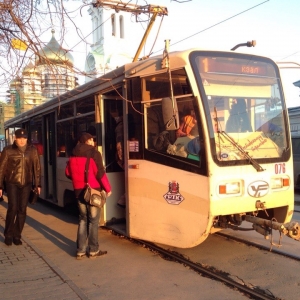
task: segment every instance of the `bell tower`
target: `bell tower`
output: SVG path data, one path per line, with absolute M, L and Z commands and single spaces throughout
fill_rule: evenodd
M 92 32 L 93 41 L 91 46 L 91 50 L 86 59 L 85 64 L 85 71 L 88 75 L 85 81 L 87 82 L 108 72 L 124 64 L 132 61 L 133 54 L 135 47 L 130 41 L 130 37 L 128 33 L 132 24 L 130 20 L 130 14 L 121 11 L 117 12 L 114 10 L 101 7 L 92 7 L 88 8 L 88 12 L 91 17 L 93 34 Z

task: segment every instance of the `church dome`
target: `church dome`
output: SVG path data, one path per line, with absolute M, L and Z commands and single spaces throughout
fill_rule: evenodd
M 37 65 L 50 64 L 48 63 L 57 64 L 65 64 L 71 67 L 73 67 L 74 62 L 74 58 L 73 57 L 69 52 L 68 50 L 62 48 L 60 44 L 56 40 L 54 35 L 55 31 L 54 29 L 51 30 L 52 34 L 52 37 L 48 44 L 41 50 L 40 49 L 39 54 L 37 58 Z
M 30 61 L 28 65 L 26 65 L 22 72 L 23 75 L 29 74 L 33 74 L 40 75 L 40 73 L 36 68 L 34 64 Z

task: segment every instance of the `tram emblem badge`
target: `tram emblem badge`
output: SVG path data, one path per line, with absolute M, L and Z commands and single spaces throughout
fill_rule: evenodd
M 184 200 L 184 197 L 180 194 L 179 189 L 179 184 L 175 181 L 171 181 L 173 182 L 169 182 L 168 187 L 168 192 L 163 196 L 166 201 L 170 204 L 178 205 L 179 204 Z
M 248 190 L 247 188 L 248 193 L 251 197 L 258 198 L 266 196 L 269 192 L 270 186 L 269 188 L 269 184 L 265 181 L 261 180 L 258 180 L 253 182 L 248 185 Z

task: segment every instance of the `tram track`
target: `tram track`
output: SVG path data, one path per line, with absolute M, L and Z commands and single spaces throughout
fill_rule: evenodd
M 263 290 L 250 284 L 244 282 L 240 283 L 231 278 L 229 273 L 223 271 L 211 266 L 205 265 L 191 261 L 190 259 L 181 254 L 177 252 L 164 249 L 152 243 L 141 240 L 138 240 L 127 237 L 122 233 L 117 231 L 110 228 L 105 228 L 113 234 L 119 236 L 119 237 L 128 239 L 130 241 L 148 249 L 149 251 L 153 251 L 159 255 L 164 259 L 180 263 L 187 267 L 188 267 L 203 276 L 220 282 L 231 288 L 240 292 L 250 299 L 264 300 L 265 299 L 280 299 L 275 296 L 269 291 Z M 241 282 L 241 278 L 237 279 Z
M 212 264 L 192 261 L 187 255 L 183 255 L 177 252 L 164 249 L 154 244 L 147 242 L 126 237 L 123 233 L 115 231 L 110 228 L 103 227 L 103 229 L 107 230 L 119 237 L 127 240 L 138 245 L 139 247 L 143 247 L 159 256 L 163 259 L 176 262 L 189 268 L 203 277 L 220 282 L 235 292 L 249 299 L 285 299 L 277 297 L 267 289 L 262 289 L 256 285 L 252 285 L 249 281 L 237 276 L 232 272 L 222 270 L 222 265 L 218 266 L 213 266 Z M 240 239 L 221 233 L 215 233 L 215 235 L 249 245 L 262 250 L 269 250 L 268 247 L 261 246 L 246 240 Z M 271 252 L 299 261 L 299 258 L 283 254 L 275 249 Z M 285 298 L 290 299 L 292 298 Z
M 274 244 L 271 239 L 270 243 L 270 247 L 263 245 L 259 244 L 255 242 L 253 242 L 247 239 L 245 239 L 227 234 L 221 231 L 220 232 L 216 232 L 215 235 L 231 240 L 250 246 L 254 247 L 258 249 L 271 252 L 281 256 L 284 257 L 300 262 L 300 256 L 294 255 L 277 250 L 276 249 L 283 245 L 279 244 Z M 298 210 L 294 210 L 295 213 L 300 213 L 300 211 Z
M 204 266 L 198 263 L 193 262 L 179 254 L 168 251 L 162 248 L 150 243 L 139 241 L 146 245 L 149 249 L 154 250 L 158 253 L 165 259 L 170 259 L 174 261 L 178 262 L 188 267 L 202 275 L 212 279 L 217 280 L 234 289 L 236 289 L 243 293 L 251 299 L 278 299 L 274 295 L 265 293 L 267 292 L 256 287 L 249 287 L 246 283 L 242 284 L 237 282 L 230 278 L 230 274 L 227 273 L 208 266 Z
M 239 293 L 245 297 L 251 299 L 274 299 L 281 300 L 286 298 L 279 297 L 278 291 L 269 288 L 268 284 L 261 284 L 256 281 L 252 285 L 252 279 L 249 280 L 249 277 L 242 275 L 236 275 L 236 271 L 232 269 L 223 268 L 223 264 L 218 262 L 217 266 L 214 261 L 202 260 L 203 259 L 196 260 L 188 254 L 183 254 L 176 250 L 166 249 L 152 243 L 141 240 L 137 240 L 124 235 L 124 231 L 114 228 L 104 227 L 102 228 L 121 238 L 123 238 L 142 247 L 143 247 L 164 259 L 178 263 L 189 268 L 203 277 L 220 282 L 236 293 Z M 229 240 L 255 248 L 263 252 L 267 252 L 271 255 L 275 254 L 283 258 L 286 258 L 298 262 L 300 261 L 300 257 L 288 253 L 284 253 L 283 250 L 277 249 L 275 244 L 273 245 L 266 246 L 241 238 L 230 235 L 223 232 L 218 232 L 214 234 L 225 240 Z
M 265 250 L 276 254 L 293 260 L 300 262 L 300 257 L 298 256 L 286 253 L 282 253 L 284 252 L 278 250 L 274 247 L 272 245 L 269 247 L 252 242 L 248 240 L 245 240 L 241 238 L 229 235 L 225 233 L 219 232 L 218 232 L 214 234 L 220 236 L 229 240 L 232 240 L 237 242 L 242 243 L 246 245 L 254 247 L 261 250 Z

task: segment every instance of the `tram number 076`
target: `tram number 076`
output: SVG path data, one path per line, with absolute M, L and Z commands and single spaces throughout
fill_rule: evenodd
M 278 163 L 280 164 L 275 164 L 275 174 L 281 174 L 286 172 L 285 163 Z

